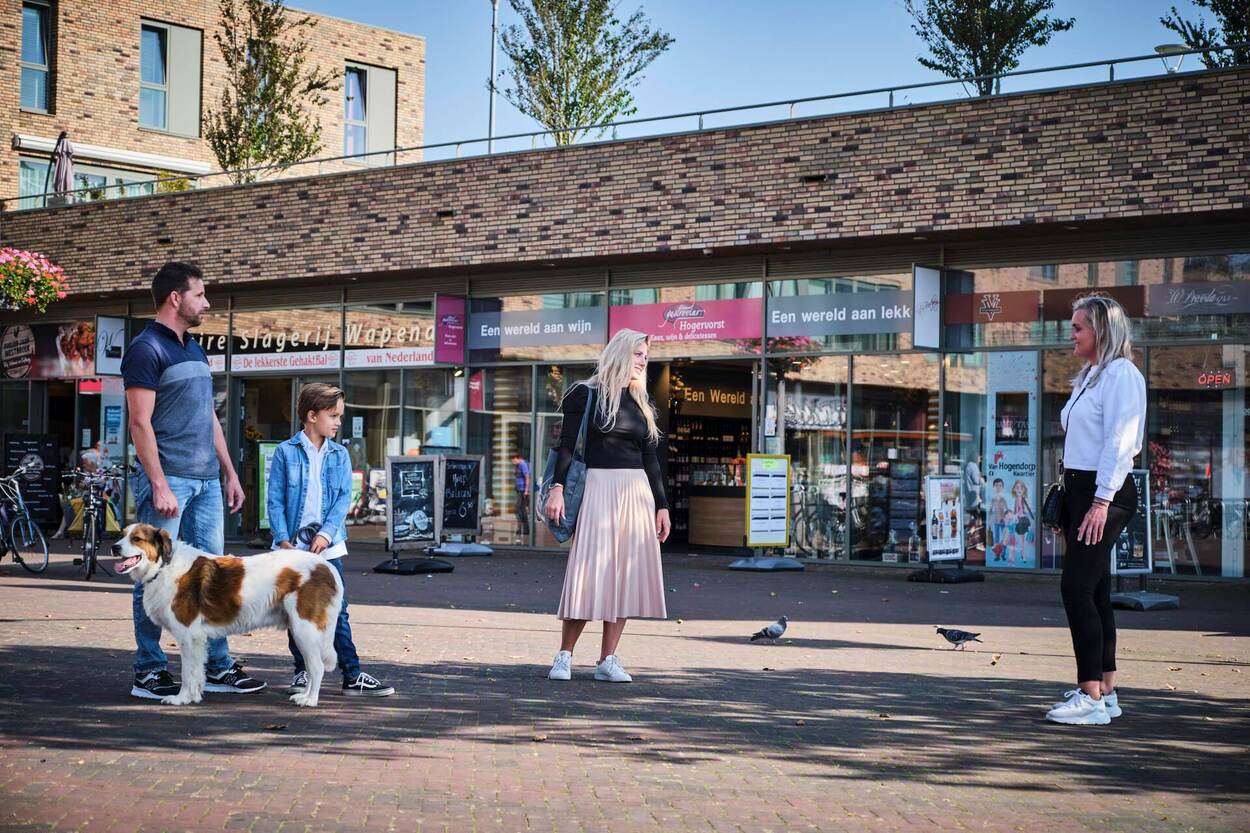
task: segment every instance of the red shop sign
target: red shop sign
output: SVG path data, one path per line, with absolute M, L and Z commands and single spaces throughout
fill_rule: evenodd
M 1129 317 L 1144 317 L 1146 296 L 1144 285 L 1121 287 L 1091 287 L 1076 289 L 1066 289 L 1048 290 L 1043 293 L 1043 315 L 1046 320 L 1054 321 L 1071 319 L 1072 305 L 1078 299 L 1089 296 L 1099 296 L 1108 297 L 1115 300 L 1122 306 Z
M 945 300 L 945 324 L 983 324 L 1007 322 L 1032 322 L 1037 320 L 1040 300 L 1040 291 L 1025 291 L 972 293 L 948 296 Z
M 1203 371 L 1197 375 L 1196 381 L 1199 386 L 1210 388 L 1230 387 L 1234 384 L 1233 379 L 1233 374 L 1231 370 L 1216 370 L 1214 371 Z
M 763 298 L 758 298 L 703 301 L 680 301 L 668 303 L 611 307 L 609 315 L 609 332 L 611 336 L 621 329 L 630 328 L 648 334 L 654 342 L 696 341 L 701 340 L 746 340 L 762 338 Z

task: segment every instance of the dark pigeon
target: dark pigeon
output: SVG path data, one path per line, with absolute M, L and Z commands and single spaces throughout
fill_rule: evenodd
M 963 650 L 965 643 L 972 641 L 980 643 L 983 642 L 979 639 L 980 633 L 973 633 L 957 629 L 953 629 L 941 627 L 937 627 L 936 632 L 940 634 L 957 649 Z

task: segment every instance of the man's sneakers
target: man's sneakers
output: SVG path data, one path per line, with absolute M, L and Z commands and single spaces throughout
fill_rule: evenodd
M 308 688 L 309 679 L 306 671 L 302 670 L 295 673 L 291 684 L 287 689 L 287 694 L 295 694 L 304 692 Z
M 236 661 L 231 668 L 217 674 L 207 674 L 204 692 L 243 694 L 249 694 L 258 692 L 266 687 L 266 683 L 251 678 L 245 673 L 241 664 Z
M 1108 725 L 1111 720 L 1108 708 L 1107 698 L 1095 700 L 1081 690 L 1071 690 L 1066 701 L 1057 705 L 1047 713 L 1046 720 L 1053 722 L 1071 725 Z
M 554 681 L 569 681 L 571 678 L 571 652 L 562 650 L 556 654 L 550 671 L 547 678 Z
M 344 680 L 342 691 L 344 695 L 353 696 L 379 697 L 388 696 L 394 693 L 394 688 L 383 684 L 377 679 L 365 672 L 360 672 L 354 678 Z
M 161 670 L 135 675 L 131 692 L 131 696 L 147 699 L 160 700 L 165 697 L 177 695 L 180 690 L 180 684 L 174 680 L 167 670 Z
M 608 655 L 596 666 L 595 675 L 595 680 L 619 683 L 632 682 L 632 678 L 623 668 L 615 655 Z

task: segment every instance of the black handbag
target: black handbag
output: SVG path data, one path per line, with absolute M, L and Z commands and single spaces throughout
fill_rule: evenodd
M 1062 481 L 1063 476 L 1061 463 L 1059 481 L 1050 485 L 1047 491 L 1041 510 L 1041 523 L 1046 527 L 1052 529 L 1063 528 L 1063 509 L 1065 497 Z

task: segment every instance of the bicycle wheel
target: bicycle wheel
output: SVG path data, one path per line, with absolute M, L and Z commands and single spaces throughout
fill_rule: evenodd
M 47 541 L 40 527 L 30 517 L 19 517 L 14 519 L 10 527 L 10 534 L 16 560 L 27 570 L 35 574 L 41 573 L 46 569 L 49 557 Z
M 98 532 L 93 517 L 87 517 L 83 530 L 84 537 L 83 548 L 83 564 L 86 580 L 90 580 L 95 572 L 98 542 Z

